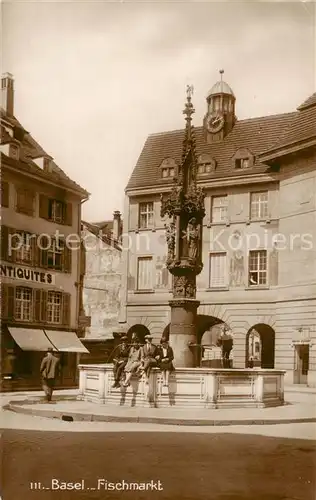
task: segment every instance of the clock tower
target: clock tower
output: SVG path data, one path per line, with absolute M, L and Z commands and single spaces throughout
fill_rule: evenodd
M 236 120 L 235 111 L 235 97 L 233 92 L 229 85 L 222 78 L 224 70 L 220 70 L 221 80 L 214 84 L 209 92 L 206 99 L 207 101 L 207 112 L 204 118 L 204 124 L 205 136 L 208 143 L 211 143 L 221 141 L 232 129 Z

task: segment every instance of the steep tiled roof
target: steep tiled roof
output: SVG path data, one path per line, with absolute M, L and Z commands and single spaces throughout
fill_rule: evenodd
M 109 234 L 104 233 L 102 229 L 95 224 L 93 223 L 89 223 L 85 221 L 82 220 L 81 223 L 87 230 L 95 236 L 102 240 L 105 243 L 121 251 L 122 249 L 116 240 Z
M 3 125 L 7 122 L 14 130 L 19 129 L 19 134 L 15 133 L 20 145 L 20 160 L 18 161 L 1 154 L 2 160 L 13 166 L 23 172 L 29 173 L 54 182 L 60 184 L 61 187 L 72 189 L 77 191 L 84 196 L 89 196 L 88 192 L 78 184 L 67 176 L 65 172 L 61 169 L 52 161 L 52 167 L 50 171 L 44 170 L 37 165 L 33 160 L 40 157 L 52 158 L 45 151 L 23 127 L 19 121 L 14 117 L 9 116 L 5 114 L 3 109 L 0 110 L 1 117 L 1 121 Z M 1 126 L 1 143 L 6 143 L 14 141 L 14 140 L 2 125 Z
M 280 137 L 278 141 L 273 146 L 272 150 L 279 149 L 283 148 L 287 146 L 296 144 L 316 137 L 316 106 L 306 109 L 300 112 L 294 117 L 289 126 Z
M 316 105 L 316 92 L 315 92 L 300 105 L 297 109 L 300 110 L 306 109 L 309 107 Z
M 245 175 L 245 170 L 237 170 L 233 168 L 232 159 L 237 150 L 241 148 L 248 148 L 255 156 L 271 148 L 281 134 L 289 125 L 298 112 L 270 116 L 237 121 L 230 133 L 221 141 L 210 144 L 205 141 L 203 127 L 195 127 L 195 134 L 197 155 L 205 153 L 211 155 L 217 162 L 215 172 L 208 174 L 208 178 L 227 176 Z M 184 129 L 150 135 L 147 139 L 127 186 L 127 190 L 134 188 L 163 184 L 160 174 L 159 166 L 165 157 L 173 157 L 178 164 L 181 160 L 182 146 L 184 135 Z M 262 172 L 266 171 L 267 167 L 256 160 L 252 169 L 247 169 L 247 173 Z
M 113 219 L 111 220 L 107 220 L 99 222 L 95 222 L 91 223 L 93 226 L 97 226 L 103 233 L 110 236 L 111 237 L 112 236 L 113 226 Z M 120 222 L 121 230 L 122 232 L 123 227 L 123 223 L 122 218 Z
M 316 92 L 297 109 L 301 110 L 295 114 L 295 115 L 279 138 L 271 148 L 271 151 L 279 150 L 288 146 L 298 144 L 311 139 L 316 138 Z

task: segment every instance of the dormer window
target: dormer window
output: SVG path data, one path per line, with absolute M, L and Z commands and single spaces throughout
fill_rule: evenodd
M 169 167 L 171 168 L 163 168 L 162 171 L 162 176 L 163 178 L 167 178 L 174 177 L 175 173 L 175 171 L 174 167 Z
M 198 161 L 197 170 L 198 175 L 208 174 L 214 171 L 216 167 L 216 162 L 210 155 L 206 154 L 203 154 L 198 157 Z
M 250 168 L 249 167 L 249 158 L 243 158 L 241 159 L 236 159 L 235 168 L 240 169 Z
M 175 160 L 171 158 L 167 158 L 165 159 L 164 159 L 160 167 L 161 171 L 161 177 L 164 179 L 169 179 L 174 177 L 176 173 L 176 168 L 177 166 Z
M 240 148 L 235 154 L 232 160 L 233 160 L 233 167 L 238 170 L 242 170 L 247 169 L 253 167 L 255 159 L 253 154 L 246 148 Z
M 15 144 L 10 144 L 9 154 L 10 156 L 11 157 L 17 160 L 19 159 L 19 146 Z

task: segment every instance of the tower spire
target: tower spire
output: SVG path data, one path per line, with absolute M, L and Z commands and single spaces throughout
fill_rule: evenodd
M 194 90 L 194 89 L 193 85 L 187 85 L 186 93 L 187 95 L 187 100 L 185 104 L 185 108 L 183 111 L 184 116 L 185 114 L 186 125 L 186 129 L 185 140 L 187 141 L 191 141 L 192 139 L 192 116 L 195 112 L 195 110 L 191 101 Z
M 220 79 L 221 83 L 221 92 L 223 92 L 223 79 L 224 69 L 220 69 L 219 71 L 221 80 Z

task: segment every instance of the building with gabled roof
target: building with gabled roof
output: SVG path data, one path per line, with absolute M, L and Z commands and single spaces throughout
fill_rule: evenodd
M 197 124 L 194 130 L 197 159 L 198 184 L 204 188 L 206 213 L 203 225 L 203 269 L 197 280 L 199 307 L 197 344 L 212 348 L 212 328 L 216 325 L 228 326 L 233 333 L 234 343 L 232 363 L 234 367 L 247 367 L 251 357 L 256 367 L 286 369 L 286 383 L 316 385 L 316 359 L 313 347 L 316 339 L 316 93 L 309 97 L 296 110 L 276 115 L 238 120 L 235 111 L 237 99 L 229 85 L 223 81 L 221 72 L 221 79 L 213 86 L 206 99 L 206 112 L 202 124 Z M 123 233 L 129 241 L 123 249 L 123 305 L 120 321 L 130 336 L 135 331 L 141 337 L 149 331 L 157 341 L 169 332 L 171 291 L 172 283 L 165 266 L 167 252 L 165 225 L 170 221 L 160 218 L 161 194 L 169 192 L 176 178 L 181 159 L 184 129 L 150 135 L 146 141 L 126 187 Z M 204 361 L 201 353 L 199 363 Z
M 72 387 L 77 385 L 77 363 L 79 353 L 88 352 L 78 337 L 85 319 L 81 305 L 81 294 L 80 281 L 82 273 L 80 239 L 81 205 L 89 198 L 89 193 L 66 174 L 14 116 L 14 81 L 11 73 L 2 76 L 1 143 L 1 345 L 1 390 L 39 389 L 41 384 L 39 369 L 43 351 L 50 347 L 60 354 L 62 370 L 56 387 Z

